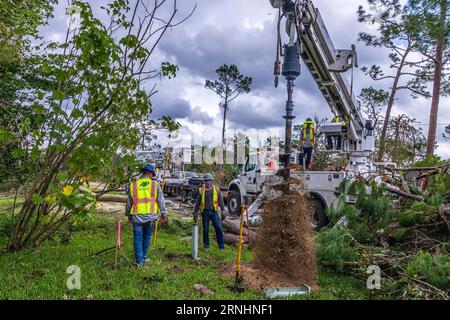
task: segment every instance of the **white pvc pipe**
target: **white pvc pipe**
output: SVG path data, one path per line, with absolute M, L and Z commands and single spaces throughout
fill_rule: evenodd
M 193 227 L 192 240 L 192 255 L 193 259 L 197 261 L 201 259 L 198 256 L 198 224 L 195 224 Z

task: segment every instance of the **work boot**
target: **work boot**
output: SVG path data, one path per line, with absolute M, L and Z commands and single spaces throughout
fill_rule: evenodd
M 142 272 L 147 272 L 151 270 L 150 267 L 150 266 L 143 264 L 138 264 L 137 266 L 139 270 L 144 271 Z

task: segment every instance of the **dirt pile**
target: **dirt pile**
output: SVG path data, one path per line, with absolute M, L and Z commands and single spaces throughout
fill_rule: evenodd
M 282 197 L 272 200 L 264 206 L 263 221 L 259 227 L 255 245 L 255 265 L 264 267 L 275 272 L 282 273 L 298 285 L 306 284 L 312 287 L 316 286 L 317 273 L 316 272 L 315 249 L 312 226 L 310 219 L 310 205 L 307 198 L 294 192 L 288 191 Z
M 263 200 L 264 206 L 262 222 L 258 227 L 255 245 L 255 259 L 253 265 L 243 265 L 241 274 L 248 286 L 258 289 L 263 289 L 271 287 L 296 287 L 305 284 L 317 290 L 317 277 L 313 231 L 310 219 L 311 209 L 302 177 L 299 179 L 291 178 L 285 182 L 282 178 L 275 177 L 272 181 L 268 181 L 263 192 Z M 235 269 L 232 265 L 220 270 L 226 275 L 232 277 Z

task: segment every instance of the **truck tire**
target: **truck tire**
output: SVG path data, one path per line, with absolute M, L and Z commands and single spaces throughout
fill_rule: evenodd
M 231 192 L 228 197 L 228 211 L 230 214 L 239 216 L 240 215 L 241 199 L 240 193 L 237 191 L 231 191 Z
M 190 189 L 187 193 L 186 200 L 187 203 L 191 205 L 194 205 L 196 200 L 194 197 L 194 192 L 191 190 Z
M 312 195 L 310 200 L 311 204 L 311 206 L 313 209 L 311 213 L 311 223 L 315 231 L 318 231 L 323 227 L 329 224 L 329 221 L 327 216 L 326 215 L 326 211 L 325 206 L 322 200 L 317 197 L 313 195 Z
M 186 203 L 187 201 L 187 192 L 188 191 L 184 190 L 181 192 L 181 199 L 182 203 Z

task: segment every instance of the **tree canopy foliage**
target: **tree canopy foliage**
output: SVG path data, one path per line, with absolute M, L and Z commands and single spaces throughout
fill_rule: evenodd
M 178 21 L 174 21 L 178 11 L 175 1 L 141 1 L 115 0 L 102 8 L 108 19 L 100 19 L 95 15 L 88 1 L 71 1 L 70 15 L 79 14 L 79 25 L 66 28 L 65 42 L 41 42 L 37 48 L 25 48 L 32 65 L 30 71 L 34 77 L 27 87 L 14 87 L 11 91 L 17 96 L 10 100 L 20 107 L 13 121 L 6 119 L 2 122 L 0 136 L 10 147 L 10 157 L 18 169 L 28 168 L 28 174 L 21 182 L 21 187 L 25 194 L 25 201 L 14 221 L 9 248 L 13 250 L 45 240 L 75 214 L 83 216 L 94 209 L 95 199 L 80 187 L 93 176 L 105 182 L 104 189 L 116 189 L 131 179 L 139 165 L 133 153 L 140 142 L 139 123 L 152 112 L 151 97 L 156 93 L 155 84 L 161 76 L 175 77 L 178 67 L 166 61 L 157 64 L 149 59 L 167 30 L 182 23 L 189 15 Z M 157 122 L 171 130 L 178 126 L 168 117 L 164 117 Z M 16 99 L 24 90 L 27 99 Z M 33 20 L 31 24 L 37 28 L 41 22 Z M 12 72 L 10 76 L 17 79 L 17 72 Z M 45 12 L 40 14 L 42 18 L 49 16 Z M 52 4 L 48 1 L 49 11 Z

